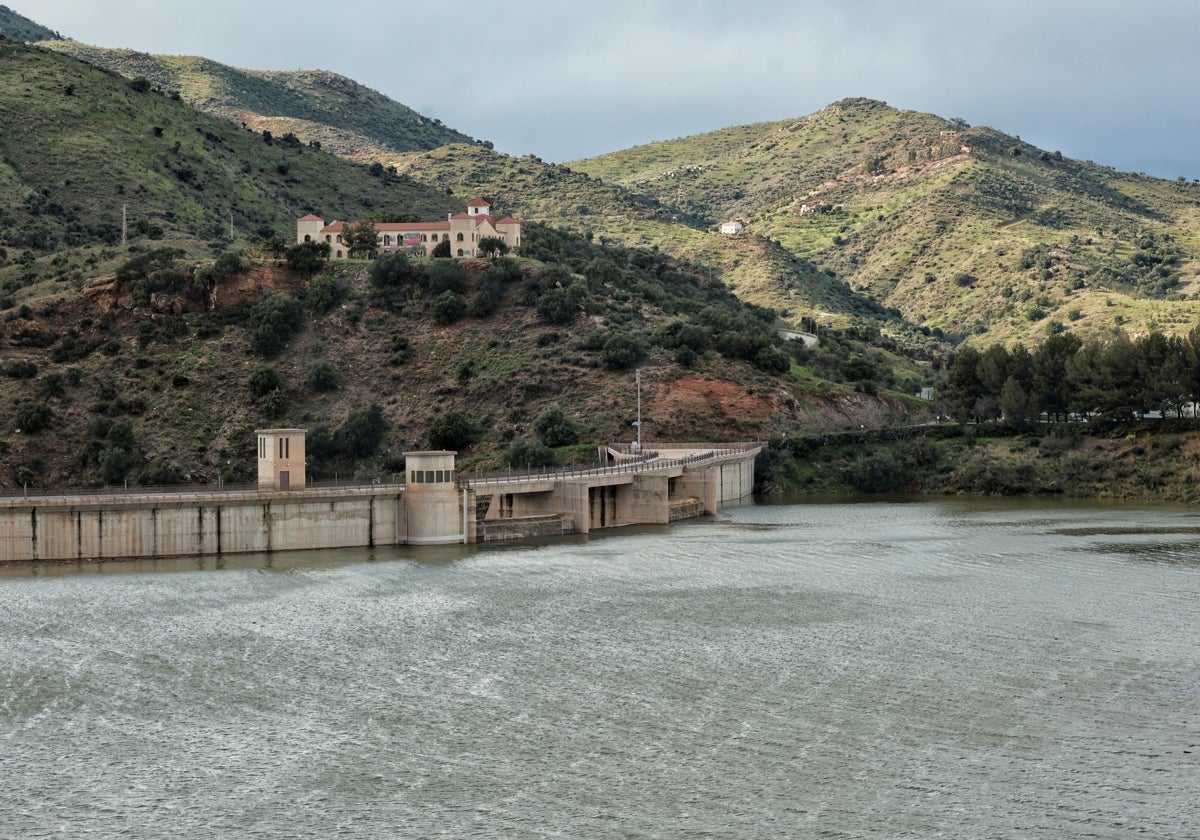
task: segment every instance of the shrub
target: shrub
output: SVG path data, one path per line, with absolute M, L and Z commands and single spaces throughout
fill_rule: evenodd
M 53 416 L 50 407 L 44 403 L 29 399 L 23 399 L 16 404 L 14 412 L 14 427 L 25 433 L 36 433 L 50 426 Z
M 260 365 L 252 373 L 248 382 L 248 386 L 252 394 L 257 397 L 264 397 L 272 391 L 280 390 L 283 384 L 280 376 L 274 368 L 266 365 Z
M 539 316 L 549 323 L 557 325 L 565 325 L 574 320 L 576 310 L 566 289 L 556 288 L 542 294 L 538 299 L 536 308 Z
M 467 274 L 462 265 L 455 260 L 434 260 L 429 265 L 426 271 L 425 289 L 432 295 L 439 295 L 447 291 L 461 294 L 466 289 Z
M 462 315 L 466 308 L 466 303 L 462 296 L 452 291 L 445 291 L 434 300 L 432 305 L 435 321 L 440 325 L 445 326 L 456 322 Z
M 541 442 L 549 447 L 557 447 L 569 445 L 575 443 L 578 438 L 578 430 L 574 423 L 566 416 L 560 407 L 552 406 L 539 415 L 534 424 L 534 430 Z
M 466 449 L 480 437 L 480 430 L 469 414 L 459 410 L 452 410 L 434 419 L 431 423 L 428 434 L 429 446 L 435 450 L 459 450 Z
M 7 360 L 3 365 L 2 371 L 5 376 L 14 379 L 33 379 L 37 374 L 37 368 L 36 364 L 27 360 L 17 359 Z
M 340 300 L 342 296 L 342 291 L 335 280 L 327 275 L 320 275 L 311 280 L 305 295 L 305 302 L 313 313 L 325 313 L 334 307 Z
M 252 308 L 249 321 L 252 332 L 252 348 L 256 353 L 269 358 L 274 356 L 282 349 L 293 334 L 301 329 L 304 322 L 302 305 L 295 298 L 284 294 L 273 294 L 263 299 Z
M 604 343 L 602 351 L 602 359 L 606 367 L 616 370 L 623 370 L 631 368 L 644 358 L 645 350 L 642 344 L 631 335 L 620 333 L 611 337 Z
M 522 469 L 528 469 L 554 465 L 556 461 L 555 453 L 545 444 L 538 442 L 516 441 L 506 453 L 505 460 L 510 467 Z
M 306 369 L 306 383 L 310 389 L 321 392 L 333 390 L 338 387 L 338 377 L 332 365 L 324 360 L 311 362 Z
M 285 251 L 285 258 L 289 267 L 302 274 L 311 275 L 320 269 L 330 257 L 330 247 L 329 243 L 305 242 L 294 245 Z
M 498 309 L 501 299 L 499 291 L 489 286 L 480 289 L 472 298 L 467 308 L 467 312 L 473 317 L 482 318 L 488 317 Z
M 333 435 L 333 445 L 338 452 L 354 457 L 362 457 L 373 453 L 382 441 L 387 425 L 380 405 L 374 404 L 351 412 L 347 419 Z

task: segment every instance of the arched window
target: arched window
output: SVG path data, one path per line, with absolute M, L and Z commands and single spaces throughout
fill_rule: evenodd
M 338 244 L 342 244 L 343 242 L 341 234 L 337 235 L 336 240 Z
M 339 248 L 336 253 L 336 257 L 340 259 L 341 258 L 343 257 L 343 253 Z
M 460 247 L 457 252 L 457 256 L 462 257 L 464 256 L 464 251 Z M 461 238 L 461 233 L 460 236 Z
M 305 234 L 303 242 L 310 242 L 311 240 L 311 236 L 307 234 Z
M 457 234 L 457 241 L 459 242 L 463 242 L 464 240 L 464 236 L 461 232 Z
M 385 247 L 390 247 L 392 244 L 392 236 L 384 234 L 383 239 L 383 243 Z
M 326 235 L 325 240 L 326 243 L 330 243 L 332 242 L 332 238 L 330 235 Z

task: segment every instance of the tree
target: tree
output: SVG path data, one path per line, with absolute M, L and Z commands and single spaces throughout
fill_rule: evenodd
M 435 320 L 439 325 L 447 326 L 457 321 L 462 315 L 467 305 L 462 296 L 452 291 L 445 291 L 434 300 L 432 306 Z
M 1025 389 L 1015 377 L 1009 376 L 1005 381 L 1000 394 L 1000 407 L 1003 418 L 1008 424 L 1019 428 L 1024 427 L 1031 418 L 1032 412 L 1032 403 Z
M 252 333 L 252 347 L 255 352 L 268 358 L 277 354 L 295 332 L 303 326 L 304 320 L 303 309 L 299 301 L 289 295 L 277 293 L 264 298 L 252 308 L 249 320 Z
M 16 404 L 14 412 L 14 427 L 24 433 L 36 433 L 46 428 L 50 425 L 53 416 L 50 407 L 43 402 L 27 398 L 20 401 Z
M 459 294 L 465 292 L 468 276 L 466 270 L 460 263 L 454 260 L 433 260 L 427 267 L 425 280 L 426 290 L 432 295 L 439 295 L 447 291 Z
M 374 256 L 377 246 L 377 233 L 373 222 L 367 219 L 349 224 L 344 227 L 342 233 L 342 240 L 347 249 L 347 253 L 350 258 L 370 258 Z
M 275 369 L 267 365 L 261 365 L 254 370 L 248 382 L 249 389 L 254 396 L 263 397 L 272 391 L 281 389 L 283 383 L 281 377 Z
M 322 392 L 336 389 L 338 385 L 338 378 L 335 370 L 329 362 L 322 360 L 318 360 L 309 364 L 306 369 L 306 382 L 309 388 L 315 391 Z
M 575 424 L 565 414 L 559 406 L 555 405 L 548 408 L 538 416 L 534 423 L 534 430 L 541 442 L 550 447 L 566 446 L 575 443 L 578 438 L 578 430 Z
M 602 349 L 602 359 L 606 367 L 616 370 L 622 370 L 631 368 L 645 356 L 645 348 L 637 339 L 630 335 L 622 333 L 618 333 L 607 340 Z
M 493 258 L 506 255 L 509 250 L 507 243 L 500 237 L 490 237 L 482 237 L 477 244 L 477 250 L 481 255 Z
M 291 268 L 299 273 L 310 276 L 321 269 L 330 256 L 330 244 L 322 242 L 303 242 L 286 249 L 285 257 L 288 264 Z
M 1072 333 L 1062 333 L 1048 337 L 1037 349 L 1033 357 L 1033 386 L 1031 394 L 1039 410 L 1054 416 L 1068 412 L 1071 401 L 1071 391 L 1067 373 L 1067 363 L 1082 347 L 1080 339 Z
M 432 450 L 462 450 L 468 448 L 480 436 L 480 430 L 470 416 L 461 410 L 452 410 L 433 419 L 428 432 L 428 441 Z
M 954 416 L 962 422 L 974 413 L 977 400 L 985 393 L 977 375 L 981 357 L 980 353 L 972 347 L 964 346 L 957 351 L 947 373 L 942 389 L 943 396 L 951 403 Z
M 507 464 L 511 467 L 519 469 L 531 469 L 546 466 L 552 466 L 557 462 L 554 452 L 545 444 L 538 442 L 530 442 L 521 440 L 512 444 L 505 457 Z
M 374 403 L 369 406 L 351 412 L 347 419 L 333 435 L 333 446 L 339 452 L 357 458 L 369 455 L 375 451 L 382 441 L 387 425 L 380 404 Z
M 443 240 L 435 246 L 430 255 L 433 258 L 450 258 L 452 255 L 451 243 L 447 240 Z

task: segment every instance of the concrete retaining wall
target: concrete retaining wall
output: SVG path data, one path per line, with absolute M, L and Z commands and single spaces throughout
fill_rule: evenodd
M 406 542 L 408 535 L 403 525 L 403 493 L 398 487 L 385 490 L 357 490 L 179 496 L 84 497 L 13 500 L 0 504 L 0 561 L 14 562 L 184 556 L 371 546 Z

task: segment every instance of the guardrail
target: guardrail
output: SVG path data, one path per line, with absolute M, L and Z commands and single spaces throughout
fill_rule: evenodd
M 760 444 L 738 444 L 725 447 L 705 447 L 696 454 L 679 458 L 663 459 L 655 454 L 641 459 L 608 466 L 555 468 L 549 467 L 527 470 L 511 470 L 501 473 L 478 474 L 474 476 L 460 477 L 458 486 L 469 487 L 536 481 L 548 481 L 575 478 L 583 478 L 657 471 L 689 466 L 723 457 L 742 454 L 760 447 Z
M 544 481 L 646 472 L 684 467 L 721 457 L 742 454 L 762 446 L 756 443 L 740 443 L 717 447 L 689 444 L 659 445 L 663 449 L 681 450 L 696 449 L 698 454 L 668 459 L 660 458 L 657 451 L 643 451 L 634 458 L 616 465 L 552 467 L 458 476 L 454 483 L 460 488 L 527 481 Z M 214 496 L 239 493 L 280 492 L 279 488 L 261 487 L 256 483 L 218 484 L 136 485 L 125 484 L 93 488 L 38 488 L 0 489 L 0 501 L 19 501 L 27 499 L 104 498 L 195 495 Z M 394 488 L 403 489 L 406 485 L 398 473 L 388 478 L 358 479 L 327 479 L 307 481 L 304 487 L 297 490 Z

